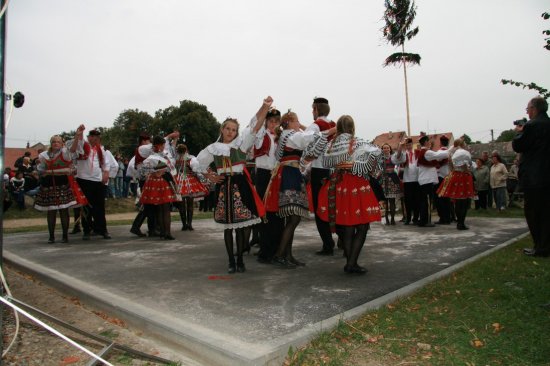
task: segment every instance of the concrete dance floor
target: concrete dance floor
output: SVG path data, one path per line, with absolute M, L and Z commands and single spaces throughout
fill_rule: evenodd
M 339 320 L 356 317 L 365 311 L 407 294 L 434 279 L 450 273 L 471 260 L 495 250 L 528 231 L 524 219 L 487 219 L 471 218 L 466 221 L 471 230 L 459 231 L 452 225 L 424 228 L 403 225 L 387 226 L 377 223 L 371 226 L 359 263 L 370 271 L 364 276 L 344 274 L 343 269 L 345 261 L 340 250 L 332 258 L 314 255 L 321 245 L 313 220 L 304 220 L 297 229 L 294 240 L 294 256 L 308 264 L 304 268 L 282 269 L 257 262 L 252 254 L 245 255 L 246 273 L 227 274 L 227 263 L 222 230 L 211 220 L 196 220 L 193 232 L 179 230 L 179 224 L 173 223 L 174 241 L 163 241 L 137 237 L 129 233 L 129 226 L 110 227 L 113 240 L 95 239 L 83 242 L 80 235 L 70 237 L 70 244 L 46 244 L 47 233 L 12 234 L 4 236 L 4 254 L 5 260 L 82 299 L 142 329 L 148 335 L 156 337 L 182 354 L 204 365 L 279 365 L 290 347 L 303 345 L 320 331 L 335 326 Z

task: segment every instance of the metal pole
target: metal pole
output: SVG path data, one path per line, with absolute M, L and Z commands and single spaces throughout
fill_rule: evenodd
M 2 184 L 0 184 L 0 263 L 0 267 L 3 271 L 3 211 L 4 213 L 3 201 L 4 195 L 8 193 L 4 191 L 3 173 L 4 175 L 4 159 L 5 137 L 5 105 L 6 99 L 4 87 L 5 85 L 5 54 L 6 32 L 6 25 L 7 9 L 0 19 L 0 173 L 2 176 Z M 0 337 L 3 333 L 2 316 L 0 316 Z M 0 0 L 0 10 L 5 6 L 5 0 Z M 2 284 L 0 287 L 0 296 L 4 296 L 4 289 Z M 0 342 L 0 356 L 3 352 L 3 342 Z M 0 315 L 3 315 L 4 305 L 0 305 Z M 0 366 L 3 364 L 1 357 L 0 358 Z

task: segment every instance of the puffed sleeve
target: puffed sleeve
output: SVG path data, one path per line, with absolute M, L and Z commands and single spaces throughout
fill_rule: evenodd
M 196 158 L 196 162 L 191 161 L 191 167 L 194 171 L 198 172 L 203 173 L 207 172 L 208 168 L 210 165 L 214 160 L 214 156 L 209 150 L 210 145 L 204 149 L 200 151 Z

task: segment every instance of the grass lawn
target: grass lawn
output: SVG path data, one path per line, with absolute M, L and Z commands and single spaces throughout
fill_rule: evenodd
M 379 310 L 370 312 L 353 322 L 341 322 L 337 329 L 321 334 L 306 347 L 289 352 L 285 365 L 507 365 L 550 365 L 550 258 L 533 258 L 522 255 L 522 248 L 532 246 L 531 238 L 527 237 L 450 275 L 427 286 L 410 296 L 387 305 Z

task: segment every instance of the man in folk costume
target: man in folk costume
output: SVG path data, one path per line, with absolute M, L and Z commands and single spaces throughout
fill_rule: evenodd
M 395 154 L 397 163 L 400 163 L 403 169 L 404 195 L 406 218 L 404 224 L 408 226 L 411 222 L 416 223 L 419 217 L 419 212 L 418 208 L 419 202 L 419 194 L 418 171 L 417 160 L 416 155 L 413 149 L 413 142 L 411 138 L 407 138 L 404 142 L 400 144 L 396 153 Z
M 274 108 L 268 109 L 262 107 L 258 112 L 255 118 L 252 119 L 250 126 L 252 133 L 256 134 L 253 152 L 256 166 L 256 176 L 255 185 L 258 195 L 263 199 L 269 183 L 273 169 L 275 168 L 277 161 L 275 154 L 277 146 L 275 141 L 276 137 L 275 129 L 280 126 L 281 112 Z M 258 254 L 258 262 L 270 264 L 280 241 L 280 236 L 283 226 L 283 220 L 273 212 L 266 212 L 266 222 L 258 224 L 259 228 L 259 238 L 260 250 Z M 258 124 L 255 122 L 265 120 L 263 124 Z
M 449 225 L 451 222 L 451 201 L 449 197 L 434 195 L 435 203 L 439 219 L 435 224 L 445 225 Z M 444 180 L 449 174 L 449 164 L 448 159 L 443 159 L 445 160 L 440 161 L 437 171 L 438 171 L 438 182 L 435 189 L 437 190 L 442 184 Z M 448 151 L 449 138 L 443 134 L 440 138 L 440 147 L 439 151 Z
M 89 240 L 92 229 L 106 240 L 111 238 L 107 230 L 105 212 L 104 185 L 108 182 L 109 174 L 109 166 L 106 158 L 105 151 L 101 145 L 101 133 L 97 130 L 90 130 L 88 134 L 88 141 L 84 143 L 83 149 L 83 153 L 78 155 L 77 162 L 77 181 L 87 199 L 89 204 L 84 207 L 84 215 L 82 220 L 83 234 L 83 240 Z
M 313 206 L 315 214 L 315 219 L 317 228 L 323 243 L 322 249 L 315 253 L 319 255 L 333 255 L 335 245 L 328 222 L 322 220 L 317 213 L 318 200 L 318 196 L 324 181 L 330 177 L 330 169 L 323 165 L 323 154 L 322 151 L 312 163 L 311 176 L 310 180 L 312 193 Z M 330 111 L 330 107 L 327 98 L 316 97 L 313 102 L 312 109 L 314 123 L 307 127 L 306 132 L 310 132 L 319 133 L 330 129 L 336 126 L 336 123 L 328 119 L 328 115 Z
M 436 152 L 431 150 L 433 143 L 428 136 L 425 135 L 420 138 L 419 143 L 421 147 L 420 149 L 415 151 L 416 158 L 418 163 L 418 179 L 420 192 L 419 203 L 419 216 L 418 226 L 423 227 L 434 227 L 434 225 L 431 221 L 431 208 L 435 191 L 434 189 L 436 184 L 438 184 L 438 178 L 437 171 L 438 161 L 448 158 L 448 151 L 440 151 Z

